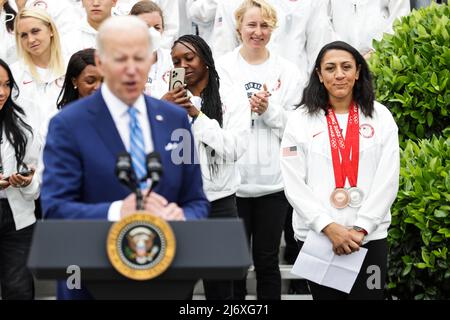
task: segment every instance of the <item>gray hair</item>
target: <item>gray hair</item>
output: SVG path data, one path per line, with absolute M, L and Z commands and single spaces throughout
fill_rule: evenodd
M 107 19 L 102 23 L 100 27 L 96 38 L 97 50 L 99 57 L 103 56 L 105 52 L 104 49 L 104 44 L 105 36 L 107 35 L 116 33 L 118 31 L 125 31 L 131 33 L 137 32 L 135 30 L 141 29 L 147 35 L 149 42 L 149 53 L 153 52 L 152 51 L 152 46 L 151 39 L 148 33 L 148 28 L 145 22 L 135 16 L 112 16 Z

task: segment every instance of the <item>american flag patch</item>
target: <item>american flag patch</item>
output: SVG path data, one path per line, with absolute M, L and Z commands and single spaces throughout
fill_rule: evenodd
M 296 156 L 297 154 L 297 146 L 293 146 L 289 147 L 284 147 L 282 150 L 282 156 L 285 157 Z

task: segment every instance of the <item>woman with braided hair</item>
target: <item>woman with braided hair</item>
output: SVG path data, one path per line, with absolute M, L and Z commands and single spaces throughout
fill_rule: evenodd
M 185 69 L 185 85 L 168 92 L 163 98 L 171 101 L 186 109 L 191 119 L 192 129 L 196 143 L 202 172 L 204 190 L 211 205 L 210 218 L 237 218 L 237 211 L 235 194 L 240 182 L 238 171 L 235 163 L 246 151 L 249 130 L 250 112 L 244 91 L 231 88 L 227 91 L 221 88 L 211 51 L 207 44 L 201 37 L 193 35 L 185 35 L 176 40 L 171 51 L 172 60 L 175 67 L 181 67 Z M 204 281 L 206 300 L 224 300 L 233 298 L 233 288 L 232 281 Z M 243 92 L 240 96 L 238 92 Z

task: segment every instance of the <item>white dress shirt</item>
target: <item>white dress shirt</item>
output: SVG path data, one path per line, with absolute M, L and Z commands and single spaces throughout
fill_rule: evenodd
M 129 130 L 130 117 L 128 110 L 129 106 L 123 102 L 113 94 L 105 83 L 101 87 L 101 93 L 103 97 L 124 145 L 126 150 L 130 151 L 130 128 Z M 137 110 L 137 117 L 143 133 L 146 154 L 150 153 L 154 149 L 152 139 L 150 127 L 144 95 L 140 95 L 133 105 Z M 120 218 L 120 210 L 122 206 L 123 200 L 112 202 L 108 212 L 108 220 L 113 221 L 118 221 Z

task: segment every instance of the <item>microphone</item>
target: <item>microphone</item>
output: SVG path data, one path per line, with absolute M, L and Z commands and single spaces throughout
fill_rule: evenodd
M 156 186 L 158 184 L 163 173 L 163 170 L 159 153 L 155 152 L 152 152 L 146 156 L 146 164 L 148 175 L 148 176 L 152 181 L 152 188 Z
M 152 181 L 151 185 L 148 191 L 146 196 L 148 196 L 153 188 L 157 186 L 163 173 L 163 168 L 161 163 L 161 159 L 159 153 L 155 152 L 151 152 L 151 153 L 147 155 L 146 160 L 147 174 L 148 176 Z
M 131 155 L 127 152 L 121 152 L 118 156 L 115 169 L 115 173 L 120 182 L 125 185 L 135 193 L 137 201 L 136 205 L 136 209 L 139 210 L 143 209 L 143 205 L 142 194 L 134 171 L 132 165 Z
M 134 172 L 132 166 L 132 162 L 130 154 L 126 152 L 123 152 L 118 155 L 115 169 L 115 173 L 121 183 L 125 185 L 129 188 L 133 190 L 135 189 L 137 184 L 135 179 Z

